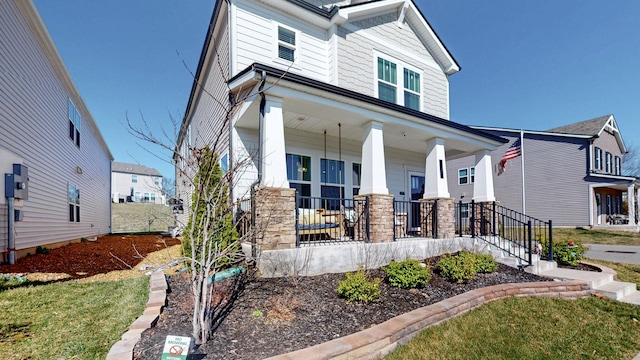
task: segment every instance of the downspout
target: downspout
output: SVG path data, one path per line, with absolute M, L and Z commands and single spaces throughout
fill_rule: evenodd
M 255 225 L 255 215 L 256 217 L 255 208 L 255 187 L 261 183 L 262 175 L 262 161 L 263 151 L 261 142 L 263 138 L 263 128 L 262 124 L 264 119 L 266 100 L 263 90 L 266 80 L 266 73 L 263 69 L 261 76 L 260 85 L 258 89 L 258 93 L 261 97 L 259 108 L 259 140 L 257 170 L 257 179 L 251 186 L 251 198 L 252 202 L 251 206 L 252 216 L 252 225 Z M 255 260 L 257 256 L 256 241 L 255 233 L 252 236 L 252 258 Z

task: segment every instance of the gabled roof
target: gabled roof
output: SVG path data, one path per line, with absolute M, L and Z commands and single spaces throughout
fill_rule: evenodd
M 602 132 L 606 131 L 614 135 L 622 153 L 626 153 L 627 150 L 613 115 L 609 114 L 595 118 L 554 128 L 544 131 L 525 130 L 506 128 L 500 128 L 481 126 L 470 126 L 473 128 L 488 131 L 517 132 L 521 132 L 532 134 L 544 135 L 561 137 L 580 138 L 592 139 L 601 136 Z
M 113 161 L 112 164 L 112 172 L 126 173 L 133 174 L 162 177 L 159 171 L 154 168 L 151 168 L 144 165 L 137 164 L 133 164 L 118 162 Z
M 582 135 L 599 136 L 601 132 L 604 128 L 607 123 L 613 115 L 606 115 L 600 117 L 571 124 L 559 127 L 553 128 L 546 131 L 549 132 Z
M 324 8 L 303 0 L 261 0 L 273 7 L 294 15 L 304 20 L 327 29 L 335 24 L 340 25 L 350 21 L 376 16 L 393 11 L 398 13 L 398 23 L 405 21 L 410 22 L 419 37 L 429 46 L 429 50 L 447 75 L 460 71 L 460 66 L 445 46 L 414 2 L 405 0 L 354 0 L 348 1 L 346 5 L 334 5 L 329 9 Z
M 571 124 L 568 125 L 547 130 L 548 132 L 565 134 L 586 135 L 597 137 L 601 136 L 602 132 L 605 131 L 610 133 L 615 136 L 622 153 L 626 153 L 627 150 L 618 128 L 617 124 L 613 115 L 607 115 L 584 121 Z

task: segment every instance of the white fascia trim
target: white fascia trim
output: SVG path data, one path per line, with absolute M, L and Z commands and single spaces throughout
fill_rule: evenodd
M 412 1 L 409 5 L 409 11 L 406 16 L 409 18 L 414 17 L 422 26 L 422 28 L 430 38 L 432 38 L 437 47 L 438 54 L 437 59 L 443 59 L 447 62 L 443 64 L 442 63 L 444 71 L 448 76 L 461 70 L 456 63 L 452 56 L 426 21 L 418 10 Z
M 303 8 L 300 6 L 293 3 L 287 1 L 277 0 L 260 0 L 261 2 L 266 4 L 285 13 L 291 14 L 295 17 L 302 20 L 303 22 L 307 22 L 316 26 L 328 29 L 332 23 L 332 20 L 317 14 L 315 14 L 311 11 Z
M 248 83 L 250 86 L 254 86 L 253 81 L 259 81 L 261 77 L 260 74 L 254 71 L 247 71 L 246 73 L 238 77 L 228 84 L 231 91 L 236 91 L 242 88 L 247 86 Z
M 614 180 L 619 180 L 634 181 L 637 179 L 636 177 L 628 176 L 611 175 L 605 174 L 591 173 L 587 176 L 602 178 Z M 610 184 L 613 185 L 615 184 Z
M 387 12 L 390 10 L 394 10 L 401 6 L 405 6 L 406 0 L 384 0 L 382 1 L 376 1 L 340 9 L 337 15 L 333 17 L 333 22 L 339 25 L 341 25 L 348 21 L 364 17 L 372 16 L 383 12 Z
M 540 131 L 535 131 L 515 129 L 503 128 L 494 127 L 476 126 L 469 126 L 469 127 L 480 130 L 491 131 L 497 131 L 518 133 L 518 135 L 521 131 L 525 134 L 543 135 L 563 137 L 575 138 L 590 139 L 594 137 L 590 135 L 564 134 L 566 133 L 556 133 Z
M 236 5 L 234 1 L 230 1 L 229 4 L 228 16 L 229 32 L 229 41 L 230 45 L 229 52 L 229 69 L 231 78 L 236 75 L 237 69 L 238 58 L 236 49 L 238 48 L 237 43 L 236 29 L 237 19 L 237 9 Z

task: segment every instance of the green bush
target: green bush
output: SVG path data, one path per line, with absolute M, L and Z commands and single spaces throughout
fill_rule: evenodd
M 439 270 L 441 275 L 451 281 L 459 283 L 463 283 L 469 280 L 475 279 L 477 274 L 476 267 L 476 256 L 468 251 L 463 251 L 455 255 L 447 254 L 443 255 L 436 265 Z
M 42 246 L 37 246 L 35 250 L 36 254 L 48 254 L 50 251 L 50 249 L 46 247 Z
M 476 273 L 492 273 L 498 269 L 498 265 L 492 255 L 488 254 L 476 253 L 474 255 L 476 259 Z
M 366 303 L 379 301 L 381 296 L 380 286 L 381 280 L 379 277 L 372 280 L 369 279 L 364 270 L 359 270 L 353 273 L 347 273 L 345 279 L 339 282 L 337 291 L 339 295 L 346 298 L 347 302 L 352 302 L 357 301 Z
M 431 278 L 431 272 L 429 266 L 424 266 L 416 260 L 411 260 L 409 259 L 401 262 L 392 261 L 388 266 L 382 268 L 386 275 L 386 279 L 392 286 L 402 288 L 414 288 L 421 287 L 427 284 Z
M 183 230 L 182 249 L 183 256 L 198 267 L 196 261 L 200 261 L 206 251 L 205 258 L 217 257 L 216 264 L 217 269 L 227 267 L 236 255 L 240 247 L 237 232 L 233 224 L 233 219 L 227 199 L 228 187 L 218 160 L 218 155 L 209 148 L 206 146 L 198 152 L 196 159 L 198 165 L 194 183 L 189 221 Z M 216 207 L 210 207 L 212 203 Z
M 562 265 L 577 266 L 587 250 L 582 244 L 574 241 L 568 241 L 566 242 L 558 242 L 553 244 L 553 255 L 554 259 L 558 264 Z M 547 243 L 543 243 L 542 255 L 548 258 L 549 254 L 549 249 Z

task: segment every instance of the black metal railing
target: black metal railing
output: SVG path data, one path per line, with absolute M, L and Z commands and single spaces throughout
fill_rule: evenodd
M 296 246 L 306 243 L 320 244 L 353 241 L 369 242 L 369 198 L 361 199 L 346 199 L 300 196 L 296 195 L 296 202 L 297 206 L 296 213 Z
M 553 261 L 552 221 L 541 220 L 499 205 L 495 202 L 472 203 L 457 203 L 455 208 L 456 230 L 459 235 L 470 235 L 475 238 L 479 238 L 505 252 L 509 255 L 517 258 L 526 265 L 531 265 L 533 254 L 540 254 L 543 259 Z
M 254 219 L 254 210 L 252 197 L 247 197 L 236 201 L 234 211 L 234 224 L 239 237 L 242 242 L 246 241 L 255 242 Z
M 393 208 L 394 230 L 394 239 L 422 237 L 423 238 L 438 238 L 437 223 L 438 219 L 437 208 L 437 200 L 431 201 L 408 201 L 394 200 Z

